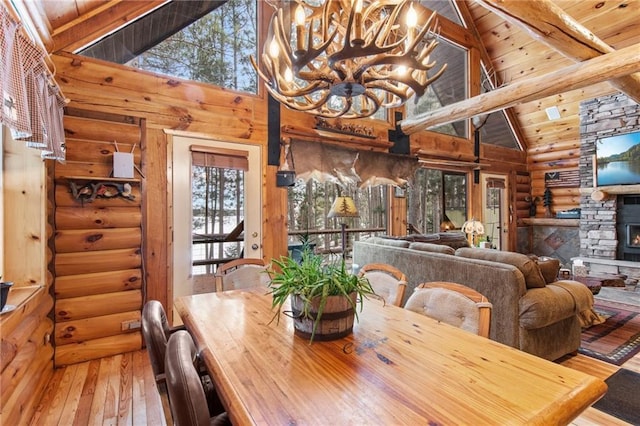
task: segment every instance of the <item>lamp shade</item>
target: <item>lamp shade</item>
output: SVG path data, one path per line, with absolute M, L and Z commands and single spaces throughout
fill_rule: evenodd
M 484 229 L 484 225 L 479 221 L 475 219 L 470 219 L 472 220 L 467 221 L 463 224 L 461 229 L 464 233 L 468 234 L 472 234 L 473 236 L 477 235 L 481 235 L 484 234 L 485 230 Z
M 335 199 L 327 216 L 328 218 L 336 217 L 358 217 L 359 215 L 357 208 L 354 201 L 351 197 L 347 196 L 340 196 Z

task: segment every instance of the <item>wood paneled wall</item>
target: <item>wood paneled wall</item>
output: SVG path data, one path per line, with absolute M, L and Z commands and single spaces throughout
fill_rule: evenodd
M 53 232 L 48 214 L 47 196 L 50 186 L 45 171 L 45 166 L 39 151 L 27 148 L 23 142 L 12 140 L 7 129 L 2 127 L 2 202 L 0 206 L 3 212 L 3 245 L 1 261 L 2 280 L 14 282 L 9 295 L 8 304 L 16 307 L 15 311 L 4 313 L 0 318 L 0 425 L 26 424 L 31 417 L 53 373 L 53 349 L 50 339 L 53 329 L 53 322 L 48 316 L 53 308 L 53 298 L 49 292 L 53 276 L 46 270 L 53 257 L 47 242 Z
M 144 144 L 139 119 L 127 124 L 125 118 L 115 121 L 90 117 L 78 117 L 66 115 L 65 120 L 67 162 L 55 164 L 55 296 L 55 365 L 60 366 L 139 349 L 143 346 L 140 328 L 143 299 L 142 212 L 141 185 L 145 183 L 138 171 L 141 166 L 141 154 Z M 133 200 L 118 196 L 111 198 L 96 198 L 91 201 L 73 198 L 69 184 L 94 184 L 101 182 L 132 185 Z M 134 154 L 134 163 L 137 169 L 132 180 L 110 180 L 115 150 Z

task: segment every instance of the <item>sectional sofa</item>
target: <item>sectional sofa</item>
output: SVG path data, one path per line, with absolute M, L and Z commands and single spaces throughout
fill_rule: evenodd
M 493 305 L 490 338 L 496 341 L 541 357 L 552 360 L 577 351 L 580 345 L 581 327 L 597 319 L 593 309 L 593 294 L 584 284 L 569 280 L 556 280 L 559 264 L 544 264 L 522 254 L 489 249 L 462 247 L 455 249 L 447 245 L 376 237 L 354 243 L 353 258 L 354 268 L 370 263 L 385 263 L 396 267 L 406 274 L 409 282 L 403 305 L 419 283 L 434 281 L 448 281 L 463 284 L 475 289 L 487 297 Z

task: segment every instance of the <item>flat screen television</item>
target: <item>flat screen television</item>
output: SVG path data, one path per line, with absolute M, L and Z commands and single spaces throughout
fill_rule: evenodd
M 597 186 L 625 185 L 630 184 L 640 184 L 640 131 L 630 133 L 617 135 L 596 140 L 596 180 Z

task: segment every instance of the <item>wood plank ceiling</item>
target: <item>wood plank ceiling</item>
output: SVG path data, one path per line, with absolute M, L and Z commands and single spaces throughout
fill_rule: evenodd
M 484 3 L 502 3 L 496 0 L 471 1 L 457 0 L 462 8 L 467 8 L 474 25 L 491 61 L 491 65 L 497 76 L 505 85 L 552 72 L 573 65 L 575 61 L 537 39 L 532 33 L 521 28 L 511 19 L 507 20 L 490 10 Z M 39 0 L 50 25 L 54 51 L 73 51 L 119 27 L 124 23 L 161 5 L 165 1 L 85 0 Z M 513 107 L 518 125 L 524 138 L 524 143 L 529 149 L 559 142 L 579 141 L 579 106 L 581 101 L 619 91 L 607 82 L 603 82 L 586 88 L 560 93 Z M 640 56 L 640 0 L 541 0 L 561 9 L 581 25 L 615 50 L 636 45 Z M 552 121 L 547 118 L 545 109 L 553 106 L 559 107 L 560 118 Z M 527 22 L 531 22 L 531 17 L 522 17 Z M 512 3 L 519 0 L 505 0 Z M 541 21 L 547 18 L 537 16 Z M 553 38 L 553 33 L 545 35 Z

